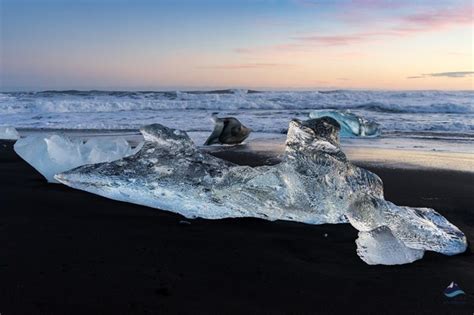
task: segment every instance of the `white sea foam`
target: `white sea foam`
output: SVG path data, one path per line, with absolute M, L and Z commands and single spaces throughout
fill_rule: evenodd
M 407 133 L 421 132 L 450 133 L 474 136 L 474 91 L 422 91 L 402 92 L 380 91 L 324 91 L 302 92 L 270 92 L 254 93 L 244 90 L 229 90 L 225 91 L 204 93 L 172 92 L 103 92 L 99 91 L 83 92 L 76 91 L 28 93 L 24 92 L 8 93 L 0 93 L 0 125 L 12 125 L 21 128 L 106 129 L 137 129 L 143 125 L 154 123 L 163 123 L 187 131 L 211 131 L 213 126 L 208 121 L 212 112 L 218 111 L 221 116 L 236 116 L 241 122 L 250 127 L 256 132 L 285 133 L 287 126 L 287 121 L 292 118 L 305 119 L 312 110 L 323 109 L 350 110 L 356 115 L 379 123 L 385 134 L 400 132 Z

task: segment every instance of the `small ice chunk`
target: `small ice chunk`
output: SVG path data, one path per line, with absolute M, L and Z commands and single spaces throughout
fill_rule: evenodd
M 408 247 L 414 249 L 435 251 L 447 255 L 453 255 L 461 253 L 465 251 L 467 247 L 467 240 L 464 234 L 455 226 L 433 209 L 425 208 L 417 208 L 398 206 L 390 202 L 377 197 L 366 195 L 358 198 L 346 213 L 346 216 L 351 224 L 360 231 L 370 231 L 386 225 L 395 237 Z
M 6 126 L 0 126 L 0 139 L 5 140 L 16 140 L 20 138 L 20 136 L 16 129 L 14 127 Z
M 212 113 L 212 120 L 214 123 L 214 129 L 211 134 L 205 142 L 204 145 L 221 144 L 239 144 L 243 142 L 251 133 L 252 129 L 245 126 L 237 119 L 234 117 L 229 117 L 221 118 L 217 117 L 217 113 Z
M 54 178 L 55 174 L 69 170 L 85 164 L 91 164 L 103 162 L 110 162 L 134 154 L 135 150 L 132 150 L 126 139 L 120 138 L 111 139 L 109 138 L 93 138 L 84 143 L 80 140 L 73 140 L 67 137 L 54 134 L 47 136 L 29 136 L 19 140 L 15 143 L 14 148 L 15 152 L 43 175 L 50 183 L 58 183 Z
M 379 124 L 373 121 L 364 118 L 352 113 L 347 110 L 315 110 L 309 113 L 309 117 L 313 119 L 315 118 L 330 117 L 336 120 L 340 124 L 341 128 L 340 137 L 377 137 L 380 133 L 380 129 Z
M 379 264 L 386 265 L 396 265 L 410 263 L 422 258 L 424 254 L 423 250 L 409 248 L 402 242 L 395 237 L 394 237 L 389 228 L 385 227 L 381 227 L 369 232 L 359 232 L 356 242 L 357 246 L 357 254 L 363 261 L 370 265 L 375 265 Z

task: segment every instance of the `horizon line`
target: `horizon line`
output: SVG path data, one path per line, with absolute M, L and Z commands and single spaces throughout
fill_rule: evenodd
M 180 87 L 165 87 L 148 88 L 117 87 L 103 88 L 63 88 L 59 89 L 55 88 L 46 88 L 42 89 L 30 88 L 20 88 L 4 89 L 0 88 L 0 93 L 9 93 L 32 92 L 36 93 L 49 92 L 157 92 L 213 92 L 239 90 L 245 90 L 255 92 L 291 91 L 307 92 L 316 91 L 333 91 L 337 90 L 346 91 L 424 91 L 457 91 L 474 92 L 474 85 L 471 89 L 455 88 L 440 89 L 432 88 L 425 88 L 403 89 L 375 88 L 365 87 L 361 88 L 335 87 L 267 87 L 200 87 L 196 86 Z

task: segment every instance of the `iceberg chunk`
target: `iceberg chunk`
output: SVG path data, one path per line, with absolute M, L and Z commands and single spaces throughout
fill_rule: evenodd
M 204 145 L 221 144 L 238 144 L 242 143 L 246 139 L 247 139 L 252 130 L 252 129 L 245 126 L 237 119 L 233 117 L 229 117 L 221 118 L 217 117 L 217 113 L 212 113 L 212 120 L 214 123 L 214 129 L 211 134 L 205 142 Z
M 79 140 L 72 140 L 64 136 L 56 135 L 51 135 L 47 136 L 29 136 L 19 140 L 15 143 L 14 148 L 15 152 L 37 170 L 46 178 L 48 182 L 57 183 L 53 175 L 83 165 L 96 163 L 113 161 L 134 153 L 127 141 L 121 138 L 110 139 L 104 138 L 92 138 L 84 143 Z
M 309 117 L 313 119 L 317 118 L 326 117 L 330 117 L 336 120 L 340 124 L 341 128 L 341 137 L 377 137 L 380 133 L 380 128 L 379 124 L 373 121 L 364 118 L 352 113 L 347 110 L 315 110 L 309 113 Z
M 381 227 L 368 232 L 360 231 L 356 240 L 357 248 L 357 253 L 363 261 L 370 265 L 375 265 L 379 264 L 388 265 L 396 265 L 410 263 L 422 258 L 424 254 L 424 250 L 413 249 L 406 246 L 400 240 L 393 236 L 392 232 L 386 227 Z
M 199 217 L 213 219 L 232 217 L 256 217 L 272 220 L 282 219 L 316 224 L 348 222 L 344 214 L 352 203 L 351 196 L 359 192 L 370 191 L 375 195 L 382 197 L 382 184 L 380 179 L 372 173 L 348 163 L 339 145 L 339 124 L 330 118 L 305 121 L 294 120 L 290 123 L 285 156 L 279 165 L 255 167 L 238 166 L 198 150 L 185 132 L 168 128 L 158 124 L 143 127 L 141 131 L 146 141 L 142 149 L 136 155 L 113 162 L 81 167 L 55 176 L 59 181 L 67 185 L 111 198 L 176 212 L 190 218 Z
M 432 250 L 451 255 L 466 250 L 467 242 L 462 232 L 433 210 L 404 207 L 398 207 L 383 199 L 383 184 L 378 176 L 349 162 L 339 146 L 339 124 L 333 118 L 324 117 L 305 121 L 295 119 L 290 122 L 284 155 L 281 164 L 257 167 L 239 166 L 215 157 L 197 149 L 186 133 L 157 124 L 146 126 L 141 129 L 145 142 L 139 153 L 116 161 L 82 166 L 59 174 L 54 177 L 66 185 L 113 199 L 139 204 L 178 213 L 188 218 L 200 217 L 210 219 L 237 217 L 255 217 L 270 220 L 287 220 L 313 224 L 349 222 L 361 232 L 358 242 L 359 254 L 365 262 L 377 264 L 396 264 L 410 262 L 420 258 L 425 250 Z
M 16 140 L 20 138 L 20 136 L 16 129 L 14 127 L 6 126 L 0 126 L 0 139 L 5 140 Z

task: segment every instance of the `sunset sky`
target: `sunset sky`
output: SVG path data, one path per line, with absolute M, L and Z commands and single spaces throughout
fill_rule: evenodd
M 230 88 L 281 89 L 344 88 L 366 89 L 474 89 L 473 1 L 394 1 L 348 0 L 343 1 L 311 0 L 172 1 L 78 0 L 0 0 L 1 39 L 0 87 L 2 91 L 19 90 L 68 89 L 185 89 Z

